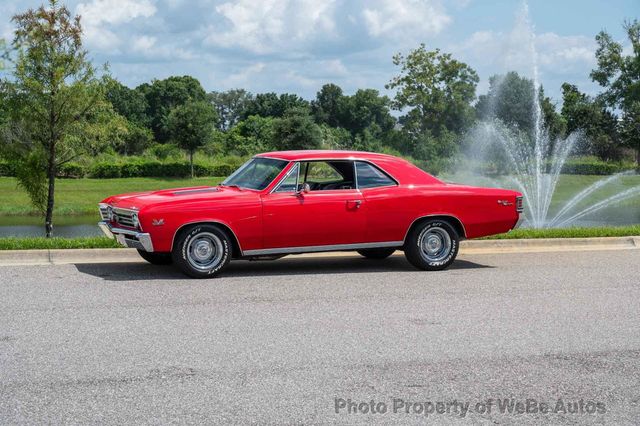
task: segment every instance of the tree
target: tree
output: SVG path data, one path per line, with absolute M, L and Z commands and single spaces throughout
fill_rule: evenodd
M 283 117 L 288 110 L 296 108 L 300 108 L 309 110 L 310 106 L 309 102 L 294 94 L 282 94 L 278 96 L 276 93 L 264 93 L 255 95 L 255 98 L 249 101 L 242 115 L 242 119 L 254 115 L 265 117 L 274 117 L 278 118 Z
M 332 127 L 341 127 L 341 123 L 343 108 L 343 101 L 344 97 L 342 89 L 338 86 L 334 84 L 325 84 L 317 94 L 315 100 L 311 102 L 311 109 L 317 123 L 320 124 L 326 124 Z
M 626 108 L 620 124 L 620 132 L 623 139 L 627 142 L 628 146 L 634 147 L 634 142 L 637 155 L 636 162 L 640 164 L 640 148 L 639 144 L 640 126 L 640 102 L 635 102 Z
M 490 77 L 488 94 L 479 96 L 476 106 L 477 117 L 483 120 L 497 118 L 508 126 L 515 127 L 531 136 L 535 125 L 534 82 L 530 79 L 521 76 L 516 72 L 512 71 L 504 75 L 495 75 Z M 557 113 L 556 108 L 550 98 L 546 97 L 542 86 L 539 87 L 539 100 L 544 121 L 549 131 L 549 135 L 554 139 L 564 135 L 566 126 L 561 116 Z
M 477 73 L 466 64 L 453 59 L 450 54 L 441 53 L 439 49 L 427 51 L 424 44 L 406 55 L 398 54 L 394 56 L 393 63 L 401 68 L 400 74 L 392 79 L 385 87 L 397 90 L 393 104 L 394 108 L 400 111 L 408 111 L 399 119 L 406 132 L 415 136 L 428 132 L 437 137 L 445 131 L 460 133 L 472 123 L 474 115 L 471 103 L 475 98 L 475 90 L 479 79 Z
M 273 145 L 275 149 L 282 150 L 313 149 L 320 148 L 322 143 L 322 134 L 319 127 L 313 120 L 309 113 L 308 108 L 293 108 L 286 111 L 283 117 L 275 122 L 273 133 Z
M 59 5 L 57 0 L 50 0 L 47 8 L 43 6 L 14 16 L 12 20 L 16 26 L 13 48 L 18 54 L 14 60 L 13 75 L 3 81 L 4 98 L 9 114 L 1 135 L 5 153 L 17 166 L 19 183 L 28 193 L 32 202 L 45 216 L 46 237 L 52 236 L 56 173 L 59 167 L 88 151 L 94 141 L 87 137 L 84 133 L 91 118 L 102 108 L 106 108 L 103 98 L 103 89 L 82 46 L 80 16 L 72 17 L 68 9 Z
M 167 129 L 170 139 L 179 146 L 187 151 L 189 155 L 191 170 L 191 177 L 194 178 L 193 156 L 196 149 L 202 146 L 211 135 L 217 121 L 217 117 L 215 111 L 210 103 L 202 101 L 189 101 L 184 104 L 176 106 L 170 113 L 167 120 Z
M 276 119 L 271 117 L 251 116 L 239 122 L 236 126 L 224 134 L 223 142 L 225 152 L 243 156 L 264 152 L 272 149 L 272 143 L 274 139 L 274 127 Z
M 207 95 L 215 109 L 219 118 L 218 125 L 218 130 L 223 131 L 227 131 L 235 126 L 243 115 L 249 103 L 253 98 L 252 94 L 243 89 L 234 89 L 223 92 L 212 92 Z
M 589 150 L 603 160 L 616 160 L 620 159 L 619 139 L 617 127 L 617 119 L 606 107 L 601 99 L 594 99 L 579 91 L 575 85 L 564 83 L 562 87 L 563 103 L 561 114 L 566 122 L 567 132 L 583 131 L 589 143 Z
M 377 137 L 381 134 L 394 128 L 395 120 L 389 110 L 390 100 L 385 96 L 380 96 L 378 91 L 373 89 L 360 89 L 352 96 L 344 97 L 341 102 L 341 111 L 339 124 L 351 132 L 354 137 L 362 133 L 367 130 Z
M 207 96 L 199 81 L 191 76 L 173 76 L 163 80 L 154 80 L 151 85 L 144 84 L 135 89 L 144 94 L 148 105 L 148 109 L 147 113 L 150 120 L 150 126 L 156 140 L 160 143 L 166 143 L 170 138 L 168 127 L 168 117 L 170 113 L 175 107 L 183 105 L 189 102 L 194 102 L 207 101 Z
M 631 123 L 637 115 L 637 106 L 640 101 L 640 24 L 638 20 L 625 22 L 624 27 L 631 45 L 631 54 L 625 56 L 622 45 L 614 40 L 607 32 L 601 31 L 596 37 L 597 45 L 596 56 L 598 67 L 591 72 L 591 78 L 606 89 L 600 97 L 607 106 L 618 109 L 622 114 L 622 122 Z M 623 143 L 636 151 L 636 162 L 640 167 L 640 133 L 630 132 L 623 131 Z
M 111 103 L 115 111 L 129 121 L 138 126 L 145 127 L 149 127 L 150 120 L 147 114 L 148 104 L 144 94 L 140 90 L 131 89 L 110 76 L 103 77 L 103 83 L 105 87 L 105 96 Z

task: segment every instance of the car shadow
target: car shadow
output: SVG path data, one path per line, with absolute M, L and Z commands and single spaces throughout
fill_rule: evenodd
M 385 272 L 418 272 L 404 257 L 395 256 L 384 260 L 372 260 L 356 257 L 327 257 L 321 258 L 297 257 L 290 257 L 272 261 L 232 261 L 221 277 L 250 277 L 273 276 L 314 275 Z M 156 266 L 141 262 L 135 263 L 90 263 L 74 264 L 79 272 L 112 281 L 137 281 L 190 279 L 172 266 Z M 458 270 L 492 268 L 492 266 L 484 265 L 464 260 L 456 260 L 446 271 L 436 273 L 445 273 Z

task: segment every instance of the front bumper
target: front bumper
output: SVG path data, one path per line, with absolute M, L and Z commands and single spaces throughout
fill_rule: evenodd
M 142 233 L 132 230 L 113 227 L 109 222 L 102 221 L 97 224 L 105 235 L 110 238 L 114 238 L 122 245 L 127 247 L 134 248 L 148 252 L 152 252 L 154 251 L 150 233 Z

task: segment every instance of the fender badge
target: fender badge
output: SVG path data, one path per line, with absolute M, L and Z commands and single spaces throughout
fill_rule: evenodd
M 508 201 L 509 200 L 497 200 L 498 204 L 500 204 L 504 206 L 508 206 L 513 205 L 513 203 Z
M 153 219 L 152 221 L 152 225 L 155 226 L 160 226 L 164 225 L 164 219 Z

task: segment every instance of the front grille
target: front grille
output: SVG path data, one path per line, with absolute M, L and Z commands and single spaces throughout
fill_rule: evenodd
M 113 222 L 117 223 L 124 226 L 135 228 L 135 224 L 133 218 L 135 212 L 128 210 L 113 208 Z
M 518 213 L 522 213 L 524 211 L 523 202 L 523 198 L 522 196 L 518 196 L 517 198 L 516 196 L 516 210 Z
M 121 226 L 132 228 L 139 228 L 139 224 L 134 216 L 137 216 L 137 211 L 133 210 L 117 208 L 110 206 L 107 204 L 100 204 L 99 207 L 100 215 L 102 220 L 114 224 Z

